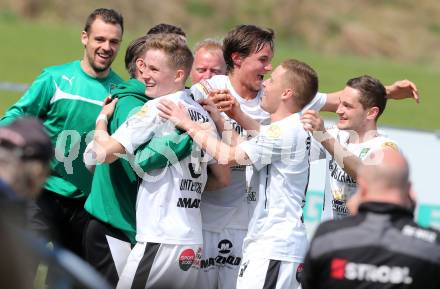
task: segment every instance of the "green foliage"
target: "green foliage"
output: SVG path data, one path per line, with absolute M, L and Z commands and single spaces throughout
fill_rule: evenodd
M 8 9 L 0 11 L 0 21 L 2 22 L 6 22 L 13 23 L 17 21 L 17 19 L 18 19 L 16 14 L 10 10 L 6 10 Z
M 215 12 L 212 6 L 207 3 L 204 3 L 200 1 L 193 0 L 189 0 L 186 4 L 186 10 L 189 15 L 193 15 L 198 16 L 203 18 L 207 18 L 211 17 L 214 13 Z
M 429 30 L 434 33 L 438 35 L 440 34 L 440 22 L 434 22 L 429 25 Z

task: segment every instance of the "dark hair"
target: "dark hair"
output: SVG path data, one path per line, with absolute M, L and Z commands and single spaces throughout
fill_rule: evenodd
M 185 73 L 185 79 L 187 78 L 191 70 L 193 62 L 193 56 L 191 51 L 188 47 L 185 40 L 180 35 L 169 33 L 164 33 L 160 34 L 152 34 L 148 35 L 144 45 L 145 47 L 145 51 L 152 49 L 162 50 L 168 57 L 170 66 L 176 69 L 183 69 Z
M 281 65 L 286 71 L 286 80 L 288 81 L 288 85 L 292 87 L 295 93 L 294 98 L 296 103 L 300 109 L 304 108 L 315 96 L 318 91 L 318 76 L 315 70 L 307 64 L 298 60 L 294 59 L 289 59 L 282 62 Z
M 150 35 L 146 35 L 138 38 L 132 41 L 129 45 L 126 50 L 125 57 L 125 67 L 131 77 L 134 78 L 136 77 L 136 61 L 140 56 L 144 54 L 146 50 L 145 43 L 149 36 Z
M 177 26 L 172 25 L 170 24 L 162 23 L 154 26 L 148 30 L 147 35 L 153 34 L 166 33 L 171 33 L 175 34 L 180 35 L 186 38 L 186 34 L 183 30 L 183 29 Z
M 368 108 L 377 107 L 379 108 L 379 112 L 376 118 L 376 121 L 386 108 L 387 99 L 386 96 L 386 90 L 382 83 L 378 80 L 368 75 L 364 75 L 359 77 L 353 78 L 347 81 L 346 85 L 350 87 L 359 91 L 360 93 L 359 101 L 362 105 L 364 109 Z
M 122 32 L 124 31 L 123 20 L 123 18 L 121 14 L 116 11 L 112 9 L 100 8 L 98 8 L 93 11 L 88 17 L 85 24 L 84 31 L 88 33 L 93 22 L 98 18 L 102 19 L 105 23 L 110 23 L 115 25 L 119 25 L 121 28 Z
M 238 52 L 242 57 L 247 57 L 252 53 L 257 52 L 261 50 L 265 44 L 269 44 L 272 50 L 274 49 L 274 31 L 271 29 L 263 29 L 254 25 L 239 25 L 229 32 L 228 33 L 223 42 L 223 53 L 224 57 L 227 67 L 227 72 L 231 72 L 234 68 L 234 64 L 232 58 L 232 53 Z

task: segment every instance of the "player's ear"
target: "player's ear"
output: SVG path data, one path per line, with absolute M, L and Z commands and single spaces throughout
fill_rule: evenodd
M 379 107 L 374 106 L 374 107 L 369 108 L 367 114 L 367 119 L 371 120 L 375 120 L 379 114 Z
M 282 100 L 286 100 L 290 98 L 293 98 L 294 96 L 294 90 L 292 88 L 289 88 L 285 89 L 282 93 L 281 98 Z
M 87 45 L 88 41 L 88 33 L 86 31 L 82 31 L 81 34 L 81 41 L 84 47 Z
M 243 59 L 241 55 L 237 52 L 235 52 L 231 54 L 231 58 L 234 64 L 235 67 L 235 65 L 239 67 L 240 67 Z
M 136 67 L 138 71 L 139 71 L 141 75 L 142 74 L 145 68 L 145 63 L 143 59 L 141 58 L 137 58 L 135 62 Z
M 186 80 L 186 75 L 184 70 L 182 69 L 178 69 L 176 72 L 176 76 L 175 81 L 181 83 L 179 82 L 183 82 L 183 84 Z

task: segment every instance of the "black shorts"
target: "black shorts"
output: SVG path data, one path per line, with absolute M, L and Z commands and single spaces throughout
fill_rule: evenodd
M 131 249 L 131 244 L 127 236 L 120 230 L 91 216 L 85 234 L 85 259 L 112 285 L 116 287 L 116 285 L 119 279 L 119 273 L 122 271 Z
M 84 209 L 85 198 L 77 199 L 66 197 L 48 190 L 43 190 L 40 196 L 34 201 L 29 202 L 27 209 L 28 226 L 30 230 L 54 243 L 54 246 L 60 245 L 81 257 L 84 258 L 84 233 L 89 219 L 89 215 Z

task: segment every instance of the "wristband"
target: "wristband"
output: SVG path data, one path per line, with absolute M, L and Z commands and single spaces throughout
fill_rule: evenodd
M 108 120 L 106 115 L 104 114 L 99 114 L 96 120 L 96 124 L 99 122 L 97 121 L 103 120 L 107 126 L 108 123 Z

